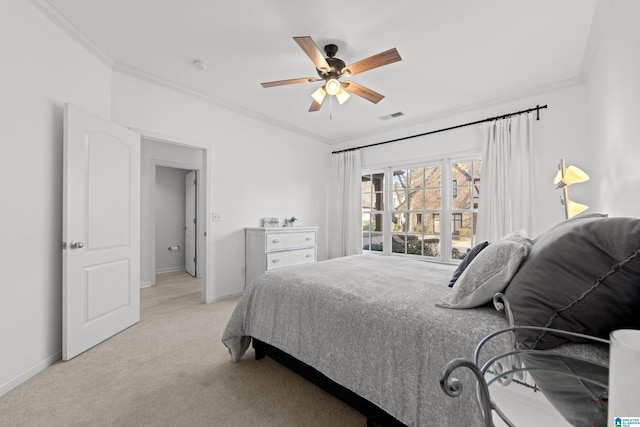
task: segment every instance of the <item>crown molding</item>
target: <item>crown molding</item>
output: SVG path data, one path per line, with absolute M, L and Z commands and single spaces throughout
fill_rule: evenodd
M 62 30 L 82 47 L 112 70 L 145 81 L 191 96 L 219 107 L 236 113 L 300 135 L 326 144 L 331 142 L 327 139 L 302 129 L 257 113 L 251 110 L 228 103 L 194 90 L 185 87 L 170 81 L 135 68 L 115 60 L 99 47 L 88 37 L 83 33 L 48 0 L 28 0 L 38 11 Z
M 82 47 L 108 67 L 112 68 L 115 61 L 103 50 L 99 47 L 88 37 L 83 33 L 69 20 L 48 0 L 28 0 L 35 8 L 47 18 L 61 29 Z
M 226 110 L 239 114 L 300 135 L 326 144 L 330 143 L 330 139 L 322 138 L 299 127 L 292 126 L 287 123 L 270 118 L 254 111 L 216 98 L 198 91 L 186 87 L 158 76 L 149 73 L 115 60 L 113 67 L 113 71 L 150 83 L 193 97 Z

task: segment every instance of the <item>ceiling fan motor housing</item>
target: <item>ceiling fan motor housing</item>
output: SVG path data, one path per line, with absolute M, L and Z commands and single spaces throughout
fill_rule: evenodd
M 326 80 L 333 78 L 337 78 L 341 76 L 341 71 L 346 65 L 344 61 L 338 58 L 334 58 L 338 50 L 337 45 L 333 44 L 327 44 L 324 48 L 325 54 L 327 55 L 326 60 L 331 69 L 327 72 L 316 68 L 318 75 L 322 78 Z

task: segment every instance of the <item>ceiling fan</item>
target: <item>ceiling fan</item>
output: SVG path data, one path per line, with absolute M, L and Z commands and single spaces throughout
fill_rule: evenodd
M 292 37 L 315 65 L 319 78 L 313 77 L 291 79 L 260 83 L 264 88 L 301 83 L 324 81 L 324 85 L 316 90 L 312 95 L 313 101 L 308 112 L 319 111 L 328 95 L 335 95 L 341 105 L 353 93 L 375 104 L 382 100 L 384 96 L 366 87 L 351 81 L 340 81 L 340 77 L 347 77 L 402 60 L 395 47 L 346 66 L 344 61 L 335 57 L 338 47 L 334 44 L 327 44 L 324 48 L 326 59 L 322 54 L 316 44 L 310 36 Z

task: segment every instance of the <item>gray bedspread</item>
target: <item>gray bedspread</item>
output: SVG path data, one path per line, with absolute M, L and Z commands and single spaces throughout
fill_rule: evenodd
M 451 290 L 446 286 L 455 266 L 390 256 L 356 255 L 296 267 L 265 274 L 249 285 L 231 317 L 221 340 L 229 349 L 233 361 L 240 361 L 248 348 L 252 337 L 273 345 L 318 370 L 333 380 L 377 405 L 409 426 L 482 425 L 480 413 L 475 400 L 475 382 L 467 371 L 456 375 L 468 385 L 462 397 L 452 398 L 445 395 L 438 384 L 443 366 L 452 359 L 460 357 L 471 360 L 478 341 L 491 332 L 508 326 L 504 316 L 491 306 L 462 310 L 441 308 L 433 305 Z

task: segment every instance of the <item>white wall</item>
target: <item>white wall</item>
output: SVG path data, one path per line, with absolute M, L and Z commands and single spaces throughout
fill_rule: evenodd
M 203 154 L 202 149 L 196 149 L 147 138 L 142 138 L 141 151 L 141 279 L 141 286 L 147 286 L 155 284 L 156 261 L 156 231 L 154 225 L 156 223 L 154 198 L 156 185 L 156 165 L 195 170 L 200 170 L 201 177 L 207 174 L 204 169 Z M 199 248 L 204 248 L 204 230 L 198 230 L 197 244 Z M 201 184 L 198 189 L 198 199 L 202 201 L 206 199 L 204 192 L 205 187 L 202 183 L 206 181 L 201 178 Z M 204 203 L 200 202 L 198 206 L 198 218 L 205 218 Z M 203 268 L 198 268 L 198 277 L 203 272 Z
M 534 123 L 534 160 L 536 192 L 534 197 L 536 209 L 535 216 L 538 222 L 531 233 L 534 237 L 565 218 L 559 200 L 560 192 L 554 189 L 553 181 L 560 158 L 564 157 L 573 163 L 588 166 L 591 155 L 585 148 L 588 144 L 586 86 L 576 83 L 563 88 L 524 97 L 516 101 L 498 102 L 491 106 L 467 110 L 463 113 L 452 115 L 446 118 L 409 126 L 404 129 L 392 131 L 333 148 L 334 150 L 355 146 L 371 144 L 450 127 L 512 112 L 524 110 L 539 105 L 548 105 L 548 108 L 540 111 L 540 120 Z M 362 150 L 362 169 L 388 164 L 398 164 L 414 162 L 481 150 L 480 124 L 377 146 Z M 593 190 L 591 181 L 583 184 L 583 190 Z
M 110 115 L 111 70 L 83 49 L 27 2 L 23 0 L 3 0 L 0 4 L 0 51 L 3 55 L 0 70 L 0 139 L 2 146 L 0 161 L 0 192 L 3 201 L 0 209 L 2 249 L 0 275 L 0 395 L 9 390 L 59 358 L 61 349 L 62 263 L 62 170 L 63 104 L 68 102 L 106 118 Z
M 212 211 L 221 213 L 223 221 L 213 223 L 208 217 L 206 225 L 213 252 L 207 255 L 212 258 L 213 299 L 240 293 L 244 287 L 244 227 L 261 225 L 261 218 L 295 216 L 300 218 L 300 225 L 319 225 L 319 259 L 326 259 L 327 249 L 326 235 L 325 174 L 329 167 L 330 157 L 326 145 L 220 108 L 210 102 L 119 73 L 113 73 L 113 120 L 126 126 L 161 135 L 167 140 L 185 140 L 196 141 L 210 147 L 213 161 L 210 170 L 212 187 L 208 192 Z
M 604 33 L 588 81 L 588 100 L 590 115 L 590 148 L 595 155 L 589 169 L 594 190 L 593 203 L 597 209 L 615 216 L 640 216 L 640 201 L 638 188 L 640 184 L 640 28 L 637 21 L 640 16 L 640 3 L 636 0 L 617 0 L 606 2 L 609 14 Z
M 155 214 L 156 254 L 156 272 L 162 272 L 184 270 L 185 264 L 185 210 L 186 198 L 185 177 L 189 170 L 157 166 L 156 173 L 155 200 L 154 204 Z M 168 247 L 178 248 L 180 249 L 170 251 Z

